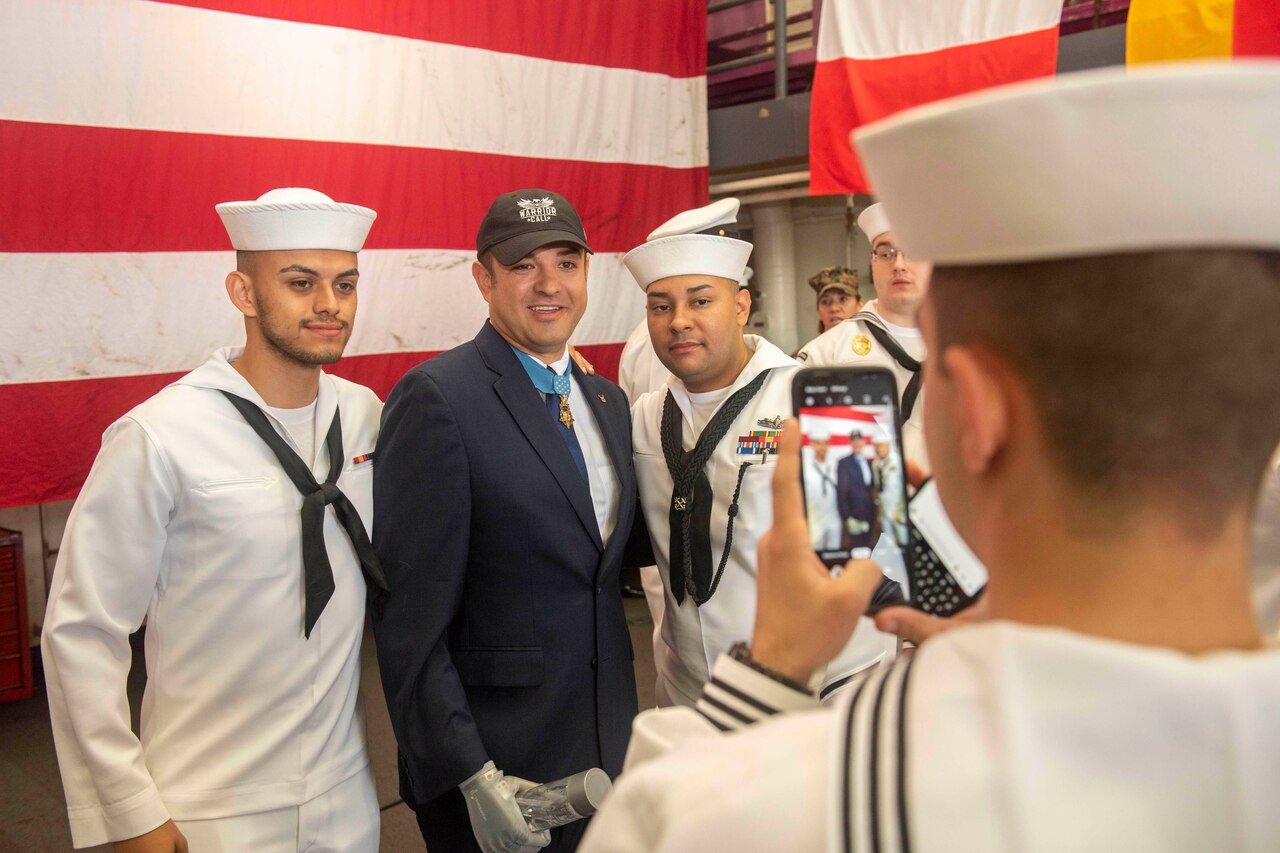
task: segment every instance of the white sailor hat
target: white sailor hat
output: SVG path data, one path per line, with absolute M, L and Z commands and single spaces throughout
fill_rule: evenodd
M 874 243 L 876 238 L 892 229 L 887 213 L 882 203 L 876 203 L 864 209 L 857 219 L 857 225 L 865 234 L 870 242 Z
M 625 254 L 623 262 L 643 290 L 656 281 L 676 275 L 703 274 L 737 281 L 744 288 L 746 264 L 752 250 L 752 244 L 737 238 L 736 220 L 740 204 L 737 198 L 725 198 L 702 207 L 677 214 L 652 232 L 645 243 Z
M 946 265 L 1007 263 L 1197 246 L 1280 248 L 1280 61 L 1232 61 L 1159 65 L 1140 69 L 1107 69 L 1000 88 L 910 110 L 855 132 L 855 144 L 879 194 L 892 212 L 895 234 L 915 255 Z
M 254 201 L 226 202 L 215 206 L 235 249 L 242 251 L 268 251 L 306 249 L 323 249 L 356 252 L 361 250 L 376 215 L 375 211 L 358 205 L 335 202 L 326 195 L 315 190 L 302 188 L 282 188 L 269 191 Z

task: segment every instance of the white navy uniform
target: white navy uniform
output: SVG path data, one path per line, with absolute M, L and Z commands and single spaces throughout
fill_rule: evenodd
M 706 395 L 691 395 L 678 378 L 639 399 L 633 408 L 633 444 L 641 501 L 665 588 L 666 615 L 661 633 L 668 648 L 659 672 L 659 704 L 691 705 L 697 700 L 715 659 L 734 643 L 751 637 L 756 605 L 756 557 L 758 540 L 772 523 L 771 481 L 775 459 L 771 453 L 739 453 L 739 438 L 762 432 L 758 442 L 776 441 L 783 420 L 792 414 L 791 380 L 797 366 L 793 359 L 765 339 L 747 334 L 746 343 L 753 355 L 732 386 Z M 661 446 L 662 411 L 669 388 L 681 413 L 684 448 L 690 450 L 721 403 L 767 368 L 772 371 L 753 399 L 735 419 L 704 468 L 714 494 L 710 530 L 712 570 L 718 566 L 724 551 L 728 513 L 743 462 L 750 463 L 742 474 L 738 514 L 734 521 L 732 547 L 721 579 L 712 597 L 700 606 L 688 595 L 678 606 L 672 594 L 669 560 L 670 512 L 673 484 Z M 876 631 L 872 620 L 862 619 L 842 660 L 857 658 L 868 668 L 896 654 L 896 638 Z
M 1206 850 L 1272 851 L 1280 837 L 1280 811 L 1273 807 L 1280 785 L 1280 650 L 1193 655 L 1093 638 L 1059 629 L 998 622 L 956 629 L 935 638 L 910 658 L 874 672 L 861 686 L 827 707 L 733 660 L 722 657 L 698 707 L 646 711 L 635 722 L 624 773 L 578 849 L 584 853 L 666 853 L 878 850 L 1019 853 L 1023 851 L 1123 850 L 1135 853 Z M 762 707 L 786 712 L 763 723 Z
M 646 393 L 664 385 L 672 375 L 658 358 L 651 341 L 646 320 L 642 319 L 629 335 L 620 357 L 618 383 L 626 395 L 629 402 L 633 403 Z M 654 626 L 652 638 L 653 657 L 656 671 L 662 670 L 662 660 L 666 653 L 666 645 L 662 638 L 662 623 L 665 611 L 663 582 L 656 566 L 639 567 L 641 583 Z
M 837 481 L 837 460 L 829 450 L 825 458 L 819 462 L 814 451 L 810 446 L 802 449 L 803 474 L 806 493 L 806 514 L 811 536 L 818 550 L 839 550 L 841 542 L 841 519 L 836 495 Z
M 292 807 L 294 841 L 298 831 L 297 808 L 324 802 L 324 795 L 341 790 L 340 808 L 326 818 L 349 850 L 375 850 L 378 838 L 378 818 L 358 688 L 367 589 L 357 554 L 331 509 L 325 512 L 323 530 L 336 588 L 307 640 L 303 632 L 303 568 L 299 519 L 303 498 L 267 445 L 220 392 L 225 389 L 260 406 L 294 450 L 299 446 L 231 363 L 242 350 L 225 349 L 112 424 L 68 522 L 53 580 L 42 640 L 50 710 L 74 844 L 78 847 L 138 836 L 172 818 L 195 839 L 208 819 L 271 815 Z M 372 454 L 382 405 L 370 389 L 322 373 L 314 420 L 321 432 L 309 463 L 321 483 L 330 469 L 323 436 L 340 406 L 345 462 L 337 483 L 370 528 L 372 517 Z M 145 619 L 148 680 L 141 710 L 141 740 L 132 734 L 124 689 L 130 665 L 129 636 Z
M 878 313 L 876 300 L 870 300 L 855 317 L 844 320 L 812 340 L 798 351 L 796 359 L 805 366 L 824 367 L 846 365 L 888 368 L 893 374 L 898 385 L 899 403 L 913 373 L 897 362 L 866 327 L 868 323 L 877 323 L 916 361 L 923 362 L 927 354 L 923 338 L 919 330 L 888 323 Z M 928 461 L 922 433 L 925 396 L 922 391 L 917 398 L 911 415 L 901 426 L 905 457 L 929 469 Z
M 891 455 L 884 459 L 876 461 L 881 483 L 881 498 L 880 509 L 882 531 L 890 534 L 899 542 L 905 542 L 907 538 L 906 515 L 906 503 L 893 498 L 906 494 L 903 472 L 899 461 Z

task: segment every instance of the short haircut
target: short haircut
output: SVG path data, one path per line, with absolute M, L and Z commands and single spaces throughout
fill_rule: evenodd
M 980 267 L 938 267 L 929 292 L 935 311 L 939 354 L 950 345 L 976 345 L 1000 355 L 1022 379 L 1042 421 L 1053 462 L 1098 507 L 1122 513 L 1153 505 L 1181 520 L 1187 533 L 1202 538 L 1218 532 L 1231 512 L 1255 499 L 1265 466 L 1280 440 L 1280 254 L 1226 248 L 1140 253 Z

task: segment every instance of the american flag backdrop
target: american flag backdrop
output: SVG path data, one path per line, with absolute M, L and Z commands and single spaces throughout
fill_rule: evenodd
M 252 198 L 273 187 L 306 186 L 379 211 L 361 259 L 361 304 L 348 354 L 332 371 L 386 393 L 408 366 L 475 336 L 487 312 L 469 274 L 478 222 L 496 194 L 525 186 L 560 191 L 579 208 L 593 249 L 589 309 L 573 340 L 609 376 L 624 342 L 643 305 L 619 259 L 665 218 L 708 200 L 704 0 L 370 0 L 329 3 L 293 0 L 0 0 L 0 333 L 0 508 L 51 501 L 74 496 L 110 422 L 221 347 L 243 340 L 242 317 L 229 305 L 222 282 L 235 260 L 213 205 Z

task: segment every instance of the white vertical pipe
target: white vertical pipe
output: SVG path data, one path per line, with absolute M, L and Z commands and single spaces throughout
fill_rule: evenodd
M 754 246 L 752 265 L 755 273 L 753 283 L 760 294 L 762 304 L 756 307 L 765 320 L 764 336 L 787 353 L 799 347 L 795 290 L 795 245 L 790 201 L 784 200 L 751 206 Z

